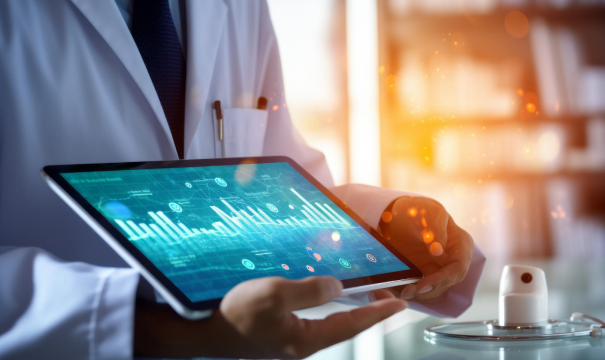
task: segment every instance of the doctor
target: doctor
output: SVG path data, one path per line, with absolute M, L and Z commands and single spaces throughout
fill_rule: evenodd
M 308 147 L 294 128 L 287 110 L 277 43 L 265 1 L 93 0 L 63 0 L 57 1 L 9 0 L 0 2 L 0 262 L 0 358 L 128 359 L 134 355 L 188 356 L 301 357 L 348 338 L 405 307 L 396 297 L 411 300 L 410 308 L 443 316 L 457 316 L 470 306 L 485 259 L 466 232 L 457 226 L 441 205 L 427 198 L 360 185 L 334 186 L 323 154 Z M 291 314 L 292 310 L 324 303 L 340 295 L 341 284 L 333 279 L 318 277 L 297 281 L 269 278 L 242 283 L 229 293 L 212 319 L 187 323 L 162 305 L 144 302 L 137 272 L 125 267 L 121 259 L 43 183 L 38 173 L 45 164 L 169 160 L 262 155 L 283 155 L 291 157 L 336 194 L 371 225 L 377 227 L 427 275 L 419 284 L 372 293 L 370 305 L 320 321 L 302 321 Z M 211 103 L 220 100 L 224 110 L 225 138 L 221 142 Z M 409 208 L 424 210 L 425 221 L 405 215 Z M 430 251 L 421 238 L 430 229 L 435 245 Z M 269 110 L 256 110 L 256 99 L 266 96 Z M 368 295 L 356 302 L 368 303 Z

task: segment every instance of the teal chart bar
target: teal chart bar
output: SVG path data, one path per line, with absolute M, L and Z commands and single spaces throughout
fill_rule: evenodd
M 294 279 L 315 275 L 329 275 L 344 279 L 407 270 L 407 266 L 399 260 L 287 163 L 269 163 L 203 167 L 68 173 L 60 174 L 150 260 L 193 302 L 223 297 L 227 291 L 242 281 L 265 276 L 281 276 Z

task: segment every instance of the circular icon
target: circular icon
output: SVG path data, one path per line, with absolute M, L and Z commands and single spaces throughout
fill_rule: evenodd
M 347 268 L 351 268 L 351 265 L 347 260 L 340 258 L 339 261 L 342 266 Z
M 215 182 L 220 186 L 222 187 L 226 187 L 227 186 L 227 182 L 224 179 L 220 178 L 216 177 L 218 178 L 215 178 Z
M 253 262 L 247 259 L 243 259 L 242 262 L 243 265 L 247 268 L 251 270 L 255 269 L 255 266 Z
M 333 232 L 331 236 L 332 240 L 336 242 L 339 241 L 340 241 L 341 237 L 340 233 L 338 231 L 334 231 L 336 232 Z
M 175 203 L 169 203 L 169 206 L 173 211 L 178 212 L 180 213 L 183 210 L 179 204 Z
M 186 182 L 185 185 L 187 188 L 192 188 L 192 184 L 188 182 Z
M 377 262 L 377 258 L 371 254 L 367 254 L 366 256 L 368 260 L 375 263 Z
M 308 271 L 313 272 L 315 272 L 315 270 L 312 266 L 308 265 L 306 267 Z
M 274 205 L 270 203 L 267 203 L 266 206 L 269 210 L 276 213 L 278 212 L 278 208 Z
M 284 268 L 282 269 L 289 270 L 290 269 L 288 265 L 286 264 L 285 264 L 280 265 Z

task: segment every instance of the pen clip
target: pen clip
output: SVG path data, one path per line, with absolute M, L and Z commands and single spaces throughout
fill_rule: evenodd
M 221 102 L 218 100 L 214 102 L 214 107 L 216 114 L 217 120 L 219 123 L 219 140 L 223 142 L 224 136 L 224 129 L 223 118 L 223 114 L 221 106 Z

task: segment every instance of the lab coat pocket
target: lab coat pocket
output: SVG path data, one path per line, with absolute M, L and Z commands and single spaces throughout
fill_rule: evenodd
M 232 108 L 230 109 L 224 109 L 223 113 L 224 123 L 224 133 L 225 157 L 242 157 L 261 156 L 263 151 L 264 139 L 267 125 L 268 111 L 255 109 Z

